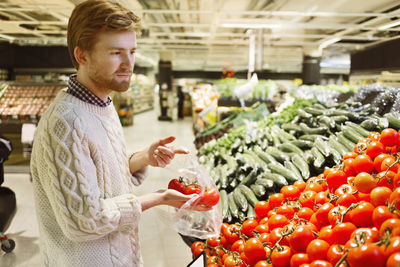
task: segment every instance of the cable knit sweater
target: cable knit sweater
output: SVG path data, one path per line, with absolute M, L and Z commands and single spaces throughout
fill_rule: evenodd
M 61 90 L 40 121 L 35 134 L 31 165 L 40 237 L 40 249 L 45 266 L 59 267 L 100 266 L 143 266 L 138 237 L 138 226 L 141 215 L 141 205 L 133 193 L 135 184 L 140 184 L 145 176 L 145 169 L 131 175 L 130 173 L 122 128 L 113 105 L 100 107 L 86 103 Z

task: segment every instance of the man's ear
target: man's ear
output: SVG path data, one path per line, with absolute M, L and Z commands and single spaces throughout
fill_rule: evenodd
M 74 56 L 79 65 L 86 65 L 87 63 L 87 55 L 84 50 L 77 46 L 74 49 Z

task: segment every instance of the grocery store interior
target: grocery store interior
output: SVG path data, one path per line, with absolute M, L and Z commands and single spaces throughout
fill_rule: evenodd
M 382 151 L 395 156 L 400 149 L 400 136 L 395 144 L 381 138 L 386 127 L 400 131 L 400 2 L 391 0 L 302 0 L 160 0 L 117 0 L 141 18 L 141 29 L 138 35 L 134 73 L 128 90 L 122 93 L 112 92 L 111 97 L 123 128 L 128 153 L 145 149 L 153 142 L 168 136 L 175 136 L 174 145 L 186 147 L 212 179 L 220 194 L 220 203 L 207 212 L 229 224 L 240 224 L 256 215 L 255 203 L 268 200 L 269 196 L 299 181 L 305 181 L 343 163 L 347 152 L 363 154 L 372 141 L 371 132 L 383 133 L 375 141 L 382 145 Z M 12 142 L 13 150 L 9 156 L 0 155 L 0 161 L 4 168 L 4 182 L 0 188 L 0 238 L 2 245 L 0 252 L 0 266 L 41 266 L 39 247 L 39 233 L 29 164 L 36 125 L 59 91 L 66 87 L 69 75 L 76 73 L 69 56 L 66 39 L 68 19 L 73 9 L 82 0 L 0 0 L 0 134 Z M 190 246 L 198 238 L 181 233 L 164 216 L 177 213 L 174 209 L 163 206 L 144 211 L 139 228 L 141 248 L 145 267 L 188 266 L 195 254 Z M 176 155 L 175 161 L 167 168 L 150 168 L 147 179 L 134 192 L 141 195 L 168 187 L 169 181 L 177 176 L 176 171 L 190 161 L 182 155 Z M 375 167 L 368 171 L 379 183 L 393 171 L 394 182 L 399 180 L 396 162 L 390 162 L 389 168 Z M 377 207 L 390 201 L 399 183 L 390 187 L 386 202 L 371 202 Z M 340 185 L 327 181 L 328 190 L 333 194 Z M 355 219 L 355 227 L 376 227 L 375 222 L 358 224 Z M 348 174 L 343 168 L 349 178 L 360 173 L 355 166 Z M 13 209 L 13 198 L 4 187 L 15 192 L 16 203 Z M 250 267 L 256 264 L 249 258 L 242 258 Z M 391 260 L 400 263 L 400 254 Z M 375 164 L 376 153 L 369 156 Z M 392 218 L 400 218 L 398 210 Z M 192 221 L 194 228 L 202 224 Z

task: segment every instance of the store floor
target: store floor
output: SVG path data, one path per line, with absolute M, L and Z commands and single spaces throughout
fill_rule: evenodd
M 40 260 L 38 242 L 38 232 L 32 187 L 28 174 L 6 174 L 4 186 L 11 188 L 16 194 L 17 200 L 17 212 L 7 232 L 8 237 L 14 239 L 16 243 L 16 248 L 12 253 L 6 254 L 1 250 L 0 255 L 0 267 L 33 267 L 40 266 Z M 186 245 L 177 233 L 163 222 L 160 210 L 167 211 L 166 207 L 161 208 L 157 207 L 143 212 L 139 230 L 145 267 L 174 267 L 187 266 L 191 260 L 190 248 Z M 176 145 L 183 145 L 195 154 L 191 118 L 172 122 L 158 122 L 156 112 L 154 110 L 136 115 L 134 125 L 129 127 L 123 127 L 129 152 L 144 148 L 153 141 L 166 136 L 172 135 L 177 136 Z M 142 185 L 137 188 L 137 195 L 143 194 L 167 187 L 168 182 L 174 174 L 172 171 L 159 168 L 150 168 L 148 177 Z M 179 155 L 171 166 L 184 163 L 183 156 Z

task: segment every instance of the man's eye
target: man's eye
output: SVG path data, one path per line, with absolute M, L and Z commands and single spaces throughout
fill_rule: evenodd
M 135 54 L 135 51 L 131 51 L 131 54 Z
M 110 53 L 113 55 L 119 55 L 121 53 L 117 51 L 115 52 Z

